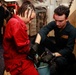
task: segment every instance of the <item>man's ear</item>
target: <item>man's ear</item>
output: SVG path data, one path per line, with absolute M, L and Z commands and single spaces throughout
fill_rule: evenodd
M 68 21 L 68 18 L 66 18 L 66 21 Z

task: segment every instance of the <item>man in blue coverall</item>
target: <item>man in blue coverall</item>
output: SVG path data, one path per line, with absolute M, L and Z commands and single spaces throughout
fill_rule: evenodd
M 59 73 L 63 71 L 66 67 L 67 65 L 71 64 L 74 60 L 74 56 L 72 52 L 73 52 L 75 40 L 75 27 L 74 29 L 73 24 L 72 26 L 68 20 L 68 17 L 70 12 L 69 8 L 63 5 L 58 6 L 54 11 L 54 14 L 53 15 L 54 21 L 53 21 L 49 23 L 41 29 L 37 35 L 35 40 L 35 44 L 33 45 L 33 49 L 35 52 L 39 52 L 37 51 L 41 52 L 39 50 L 38 48 L 40 43 L 40 47 L 41 45 L 41 44 L 45 47 L 49 49 L 55 57 L 54 62 L 51 66 L 50 64 L 51 75 L 56 75 L 56 72 L 60 72 Z M 43 61 L 46 62 L 50 62 L 51 60 L 51 55 L 50 53 L 48 54 L 43 57 L 42 58 Z M 48 37 L 47 38 L 47 34 L 52 30 L 54 30 L 55 37 L 54 38 Z M 63 74 L 59 74 L 57 75 L 61 75 Z

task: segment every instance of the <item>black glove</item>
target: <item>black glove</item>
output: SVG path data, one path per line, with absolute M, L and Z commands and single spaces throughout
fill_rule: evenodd
M 30 52 L 30 54 L 36 55 L 34 54 L 38 53 L 38 49 L 39 45 L 40 44 L 36 43 L 31 47 Z
M 53 59 L 55 57 L 52 53 L 47 51 L 45 56 L 44 56 L 41 58 L 43 62 L 49 63 L 49 61 Z
M 40 44 L 36 43 L 31 47 L 30 51 L 29 56 L 30 57 L 33 59 L 35 59 L 36 54 L 38 53 L 38 49 L 39 45 Z

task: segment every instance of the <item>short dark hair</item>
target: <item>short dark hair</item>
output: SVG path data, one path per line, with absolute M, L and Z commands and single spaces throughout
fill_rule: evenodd
M 27 0 L 28 1 L 24 1 L 21 6 L 18 10 L 18 15 L 22 15 L 20 16 L 24 17 L 24 14 L 27 9 L 31 9 L 35 11 L 35 7 L 34 6 L 31 2 Z
M 3 2 L 1 1 L 0 1 L 1 4 Z
M 67 18 L 68 17 L 70 12 L 69 7 L 62 5 L 58 6 L 54 11 L 54 13 L 60 16 L 64 14 L 66 17 Z

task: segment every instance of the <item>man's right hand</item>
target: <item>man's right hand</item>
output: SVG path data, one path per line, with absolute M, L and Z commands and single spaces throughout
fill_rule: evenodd
M 35 43 L 31 48 L 30 50 L 29 57 L 33 58 L 34 59 L 35 59 L 35 55 L 38 54 L 38 50 L 39 44 Z
M 38 49 L 39 45 L 40 44 L 36 43 L 31 47 L 30 52 L 30 54 L 36 55 L 34 54 L 38 53 Z

